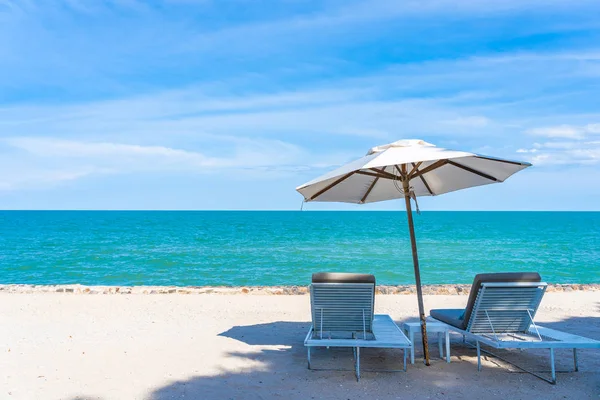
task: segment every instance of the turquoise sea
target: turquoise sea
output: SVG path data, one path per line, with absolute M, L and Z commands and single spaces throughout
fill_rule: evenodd
M 133 285 L 179 285 L 192 286 L 215 285 L 306 285 L 314 271 L 346 271 L 374 273 L 380 284 L 414 284 L 409 239 L 405 212 L 364 212 L 154 211 L 0 211 L 0 283 L 40 284 Z M 546 281 L 554 283 L 600 283 L 600 212 L 425 212 L 415 217 L 423 284 L 470 283 L 476 273 L 498 271 L 539 271 Z

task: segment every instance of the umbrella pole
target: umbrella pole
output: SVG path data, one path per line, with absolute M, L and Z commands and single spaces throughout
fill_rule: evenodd
M 403 179 L 403 188 L 406 206 L 407 215 L 411 244 L 417 295 L 421 327 L 422 339 L 425 365 L 430 366 L 427 333 L 423 299 L 421 285 L 420 273 L 417 249 L 411 205 L 410 196 L 409 179 Z

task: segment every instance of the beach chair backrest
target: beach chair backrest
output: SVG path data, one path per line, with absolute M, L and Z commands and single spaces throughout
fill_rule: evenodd
M 466 330 L 472 333 L 489 333 L 493 334 L 512 333 L 523 333 L 527 331 L 532 323 L 548 284 L 541 282 L 493 282 L 491 283 L 482 283 L 477 295 Z
M 311 304 L 313 325 L 315 333 L 319 334 L 323 332 L 360 332 L 371 333 L 374 309 L 374 293 L 375 285 L 367 283 L 312 283 L 311 288 Z
M 312 320 L 315 334 L 319 336 L 324 336 L 333 332 L 359 333 L 368 334 L 372 333 L 372 328 L 374 308 L 375 280 L 372 275 L 346 274 L 326 274 L 322 273 L 313 275 L 313 282 L 310 287 Z

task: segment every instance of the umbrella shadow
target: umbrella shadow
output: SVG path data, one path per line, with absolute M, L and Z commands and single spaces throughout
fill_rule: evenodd
M 356 388 L 364 384 L 371 386 L 382 379 L 393 381 L 397 384 L 408 379 L 407 373 L 372 373 L 365 370 L 402 369 L 402 351 L 391 349 L 365 349 L 361 355 L 361 364 L 365 377 L 358 384 L 355 379 L 353 353 L 350 348 L 320 348 L 312 350 L 313 365 L 320 370 L 308 370 L 307 365 L 307 353 L 303 341 L 310 327 L 310 322 L 278 321 L 244 326 L 235 326 L 217 335 L 241 342 L 249 346 L 249 351 L 227 352 L 224 357 L 231 364 L 243 364 L 253 366 L 234 371 L 224 369 L 216 376 L 200 376 L 176 382 L 157 389 L 148 397 L 152 400 L 161 400 L 187 398 L 226 399 L 307 398 L 329 399 L 348 398 L 356 398 Z
M 417 351 L 414 365 L 409 364 L 407 372 L 385 373 L 366 370 L 398 369 L 402 364 L 402 351 L 390 349 L 365 349 L 361 354 L 361 366 L 363 373 L 360 382 L 356 382 L 353 370 L 353 358 L 351 349 L 318 349 L 313 352 L 313 365 L 326 370 L 307 370 L 306 348 L 302 344 L 311 323 L 307 322 L 277 321 L 245 326 L 233 326 L 217 336 L 231 339 L 248 345 L 243 350 L 226 352 L 223 356 L 223 363 L 218 372 L 177 381 L 156 389 L 149 395 L 148 400 L 160 400 L 188 398 L 221 399 L 267 399 L 274 398 L 345 399 L 394 397 L 401 390 L 409 396 L 437 398 L 462 397 L 473 396 L 473 391 L 485 390 L 481 395 L 490 391 L 512 397 L 516 386 L 521 397 L 536 396 L 548 389 L 548 384 L 532 376 L 509 370 L 506 365 L 491 357 L 486 359 L 483 372 L 477 373 L 475 351 L 463 345 L 457 336 L 452 344 L 452 363 L 448 364 L 437 356 L 436 334 L 431 336 L 432 366 L 426 368 L 420 360 L 420 341 L 416 340 L 415 347 Z M 569 379 L 559 377 L 559 383 L 572 395 L 576 397 L 594 390 L 593 379 L 595 367 L 600 361 L 598 353 L 585 351 L 579 362 L 584 372 L 568 374 Z M 575 326 L 574 330 L 566 330 L 575 333 L 582 328 L 586 333 L 598 329 L 598 318 L 578 318 L 574 320 L 567 319 L 557 323 L 560 328 Z M 516 356 L 522 360 L 538 365 L 544 364 L 546 360 L 534 352 L 519 352 Z M 566 356 L 564 363 L 570 365 L 570 360 Z M 398 325 L 406 321 L 395 321 Z

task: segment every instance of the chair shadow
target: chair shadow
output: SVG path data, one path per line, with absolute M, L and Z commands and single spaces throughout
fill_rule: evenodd
M 600 317 L 590 316 L 572 316 L 556 321 L 545 321 L 539 318 L 535 319 L 536 324 L 548 328 L 600 341 Z M 510 349 L 506 350 L 492 349 L 482 346 L 482 349 L 488 350 L 510 362 L 526 367 L 531 370 L 549 375 L 550 353 L 548 349 L 530 349 L 524 350 Z M 577 353 L 580 372 L 591 371 L 597 371 L 597 367 L 600 362 L 600 349 L 579 349 Z M 573 349 L 568 348 L 564 349 L 555 349 L 555 359 L 557 372 L 574 373 Z M 452 346 L 452 355 L 461 358 L 460 354 L 468 355 L 474 352 L 473 347 L 461 344 L 462 339 L 455 338 L 455 342 Z M 517 368 L 494 356 L 485 355 L 485 359 L 495 365 L 511 372 L 522 372 Z M 600 312 L 600 303 L 597 303 L 597 308 Z M 576 375 L 570 375 L 571 378 L 580 376 Z M 596 390 L 600 393 L 600 385 Z M 560 383 L 561 376 L 557 379 Z
M 275 322 L 246 326 L 235 326 L 221 333 L 217 336 L 231 338 L 252 346 L 294 346 L 303 345 L 302 341 L 297 338 L 304 336 L 296 336 L 304 332 L 305 335 L 310 327 L 310 322 L 303 323 L 299 322 L 279 321 Z
M 572 316 L 556 321 L 545 321 L 542 319 L 538 320 L 536 317 L 536 323 L 542 326 L 564 332 L 586 337 L 595 340 L 600 341 L 600 317 L 592 316 Z M 600 349 L 582 349 L 578 351 L 578 357 L 580 369 L 586 370 L 595 361 L 597 362 L 600 358 Z M 556 351 L 560 358 L 560 353 L 567 354 L 571 357 L 572 349 L 562 349 Z M 595 305 L 600 313 L 600 302 Z M 600 392 L 600 387 L 598 391 Z

